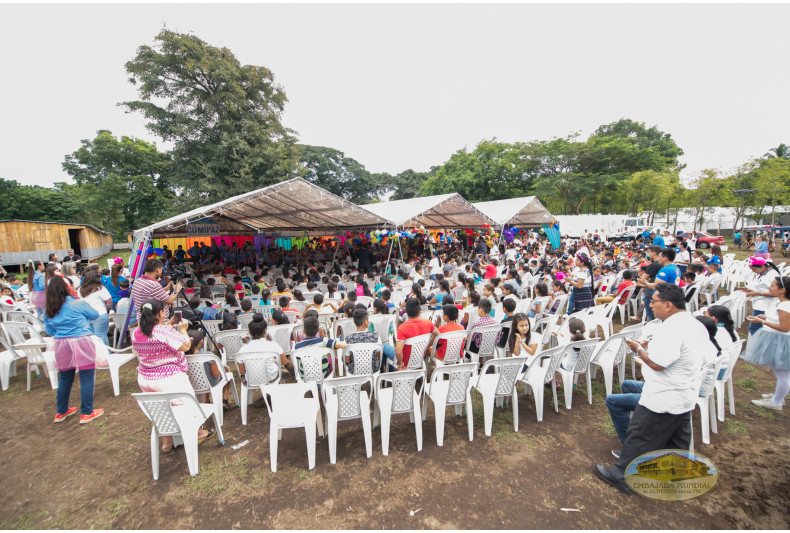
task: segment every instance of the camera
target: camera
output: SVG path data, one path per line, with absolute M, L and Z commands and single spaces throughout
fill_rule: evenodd
M 172 281 L 176 282 L 180 279 L 187 277 L 186 268 L 182 265 L 172 266 L 169 275 Z

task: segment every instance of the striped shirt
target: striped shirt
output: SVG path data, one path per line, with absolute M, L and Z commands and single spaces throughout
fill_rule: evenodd
M 188 367 L 184 353 L 178 349 L 189 340 L 188 336 L 180 333 L 177 329 L 169 326 L 155 325 L 151 337 L 146 337 L 140 328 L 135 329 L 132 335 L 132 346 L 137 351 L 140 363 L 137 370 L 140 375 L 149 380 L 154 380 L 166 378 L 181 372 L 187 372 Z
M 135 281 L 132 287 L 132 297 L 138 322 L 141 316 L 140 307 L 147 299 L 154 299 L 164 301 L 170 297 L 169 293 L 162 287 L 158 279 L 144 275 Z M 170 313 L 170 306 L 165 304 L 165 311 L 168 317 Z

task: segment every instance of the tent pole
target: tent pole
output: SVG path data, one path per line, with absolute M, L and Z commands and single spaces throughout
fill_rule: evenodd
M 394 244 L 394 240 L 390 240 L 390 247 L 385 268 L 385 272 L 389 272 L 389 274 L 392 274 L 389 269 L 390 269 L 390 259 L 391 257 Z
M 135 239 L 133 244 L 134 248 L 129 260 L 129 269 L 131 273 L 132 283 L 141 276 L 144 269 L 145 258 L 147 255 L 147 250 L 152 238 L 152 231 L 149 231 L 141 240 Z M 134 312 L 135 303 L 130 293 L 130 303 L 123 321 L 123 328 L 120 336 L 119 347 L 123 346 L 130 321 L 131 314 Z
M 400 240 L 400 238 L 397 238 L 400 252 L 401 259 L 401 263 L 405 263 L 402 247 Z M 396 232 L 398 232 L 398 228 L 396 225 Z

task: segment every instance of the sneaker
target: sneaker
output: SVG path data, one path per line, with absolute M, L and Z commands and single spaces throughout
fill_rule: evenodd
M 752 400 L 753 404 L 761 407 L 778 411 L 782 411 L 782 404 L 775 404 L 769 399 L 761 399 L 759 400 Z
M 767 400 L 771 400 L 771 402 L 774 395 L 772 394 L 762 394 L 762 398 Z M 786 405 L 785 404 L 785 400 L 783 399 L 781 403 L 782 406 Z
M 86 424 L 90 422 L 94 419 L 100 417 L 104 413 L 104 409 L 94 409 L 92 413 L 88 415 L 81 415 L 80 424 Z
M 612 448 L 611 453 L 615 458 L 619 459 L 621 454 L 621 452 L 622 450 L 613 449 Z
M 56 414 L 54 418 L 54 422 L 57 423 L 64 421 L 66 418 L 76 413 L 78 408 L 74 407 L 69 407 L 65 414 Z

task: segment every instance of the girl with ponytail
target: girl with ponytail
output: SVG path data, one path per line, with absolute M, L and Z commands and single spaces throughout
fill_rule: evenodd
M 183 321 L 175 325 L 167 316 L 167 304 L 160 300 L 148 299 L 140 307 L 139 325 L 132 334 L 131 342 L 138 355 L 138 384 L 142 392 L 161 392 L 165 393 L 182 392 L 195 396 L 194 390 L 187 374 L 188 366 L 184 352 L 190 349 L 192 341 L 186 332 L 190 322 Z M 162 451 L 166 453 L 173 450 L 173 437 L 162 437 Z M 211 438 L 216 433 L 214 429 L 207 431 L 201 428 L 198 433 L 199 443 Z
M 117 304 L 120 299 L 119 293 L 120 289 L 120 283 L 128 280 L 121 275 L 124 266 L 122 261 L 113 264 L 110 276 L 102 276 L 101 281 L 104 286 L 111 295 L 112 303 L 112 310 L 116 309 Z

